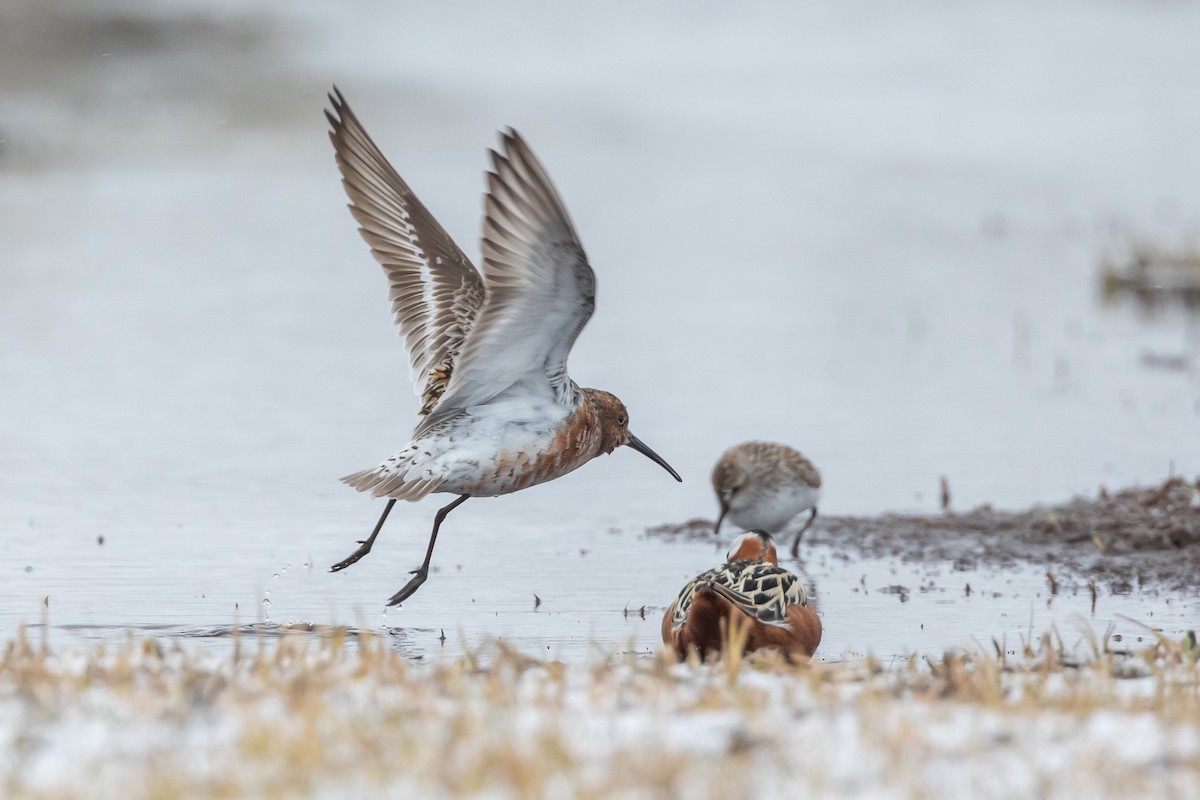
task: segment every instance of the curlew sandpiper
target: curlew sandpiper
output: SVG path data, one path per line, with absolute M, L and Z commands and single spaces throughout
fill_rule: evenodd
M 670 465 L 629 431 L 628 411 L 619 399 L 606 391 L 579 387 L 567 374 L 567 354 L 594 310 L 595 279 L 563 201 L 523 138 L 512 128 L 502 135 L 501 150 L 491 152 L 482 240 L 483 268 L 481 275 L 380 152 L 336 88 L 331 92 L 330 135 L 352 212 L 368 245 L 387 276 L 394 319 L 407 345 L 415 390 L 420 399 L 419 417 L 409 443 L 382 463 L 342 478 L 350 487 L 389 499 L 373 531 L 348 558 L 332 566 L 331 572 L 345 569 L 369 553 L 396 499 L 416 501 L 435 491 L 458 496 L 436 513 L 423 563 L 387 604 L 397 605 L 412 595 L 426 580 L 439 527 L 448 513 L 471 497 L 498 496 L 552 480 L 624 445 L 644 454 L 681 481 Z

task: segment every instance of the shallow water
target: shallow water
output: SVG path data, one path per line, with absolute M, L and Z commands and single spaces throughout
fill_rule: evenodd
M 363 590 L 384 598 L 403 577 L 392 570 L 354 581 L 353 590 L 335 585 L 336 578 L 303 564 L 282 566 L 256 600 L 238 606 L 227 624 L 194 624 L 197 606 L 210 610 L 200 618 L 213 619 L 217 599 L 205 596 L 152 611 L 116 610 L 106 614 L 82 613 L 76 621 L 62 623 L 57 608 L 48 614 L 49 634 L 59 641 L 81 642 L 124 638 L 129 627 L 141 633 L 231 650 L 239 636 L 244 643 L 290 635 L 319 637 L 333 635 L 329 623 L 344 625 L 351 637 L 361 629 L 385 635 L 396 649 L 417 658 L 454 656 L 497 639 L 526 653 L 569 659 L 628 651 L 649 654 L 659 648 L 659 629 L 665 605 L 689 577 L 713 564 L 717 554 L 705 543 L 666 543 L 626 533 L 612 532 L 581 539 L 588 547 L 557 551 L 542 560 L 540 576 L 506 572 L 521 562 L 445 564 L 425 592 L 435 587 L 443 608 L 427 613 L 435 625 L 410 624 L 408 609 L 377 610 L 366 603 L 339 610 L 336 600 Z M 883 559 L 849 559 L 825 546 L 811 548 L 801 569 L 826 627 L 820 657 L 831 660 L 872 654 L 887 661 L 921 653 L 936 656 L 949 649 L 1021 652 L 1021 645 L 1052 631 L 1070 653 L 1083 654 L 1107 636 L 1113 649 L 1133 649 L 1156 642 L 1156 632 L 1178 641 L 1200 616 L 1200 600 L 1146 588 L 1118 595 L 1099 585 L 1094 605 L 1089 585 L 1060 576 L 1053 594 L 1043 569 L 968 570 Z M 105 622 L 113 617 L 145 620 L 136 624 Z M 495 579 L 496 568 L 513 576 L 512 582 Z M 563 575 L 577 575 L 573 587 L 564 588 Z M 44 635 L 39 623 L 29 635 Z
M 642 539 L 645 526 L 713 513 L 706 472 L 725 446 L 754 436 L 796 443 L 823 469 L 827 514 L 934 509 L 943 474 L 960 509 L 985 501 L 1010 508 L 1200 470 L 1200 326 L 1177 308 L 1152 316 L 1097 300 L 1098 256 L 1133 232 L 1173 245 L 1198 231 L 1200 110 L 1191 100 L 1200 75 L 1193 39 L 1200 9 L 1071 3 L 984 9 L 710 9 L 702 21 L 629 4 L 608 15 L 557 9 L 459 9 L 368 3 L 336 16 L 314 3 L 161 11 L 17 2 L 3 12 L 46 38 L 0 41 L 0 453 L 0 637 L 47 615 L 56 638 L 110 636 L 132 626 L 224 647 L 229 637 L 197 635 L 266 620 L 398 629 L 397 645 L 423 656 L 492 636 L 565 657 L 655 644 L 659 613 L 685 579 L 718 560 L 709 548 Z M 334 80 L 421 196 L 474 258 L 484 149 L 504 123 L 527 135 L 562 189 L 599 277 L 599 308 L 571 359 L 577 381 L 613 390 L 630 405 L 634 430 L 685 475 L 682 487 L 636 453 L 621 451 L 547 487 L 463 505 L 445 523 L 431 580 L 402 610 L 379 611 L 418 560 L 439 498 L 395 510 L 372 556 L 339 576 L 323 572 L 369 530 L 381 506 L 334 481 L 403 445 L 415 408 L 378 273 L 346 213 L 319 111 Z M 822 652 L 898 655 L 1037 633 L 1078 613 L 1100 632 L 1113 619 L 1125 642 L 1143 634 L 1116 613 L 1178 633 L 1195 617 L 1196 597 L 1101 596 L 1093 619 L 1087 591 L 1046 601 L 1042 570 L 961 575 L 940 564 L 913 568 L 813 552 L 808 563 L 828 629 Z M 1183 370 L 1150 367 L 1144 354 L 1184 355 Z M 880 588 L 910 586 L 907 603 Z

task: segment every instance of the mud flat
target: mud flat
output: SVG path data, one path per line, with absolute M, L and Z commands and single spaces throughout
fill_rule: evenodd
M 804 541 L 829 546 L 843 554 L 898 558 L 904 561 L 948 563 L 962 571 L 1024 563 L 1046 568 L 1050 576 L 1073 576 L 1104 583 L 1116 594 L 1146 588 L 1193 590 L 1200 586 L 1200 481 L 1174 477 L 1155 487 L 1126 489 L 1111 494 L 1102 490 L 1097 498 L 1076 498 L 1064 504 L 1031 507 L 1021 511 L 999 511 L 986 505 L 967 512 L 924 516 L 892 514 L 872 517 L 820 516 Z M 659 526 L 649 530 L 651 536 L 666 538 L 713 539 L 712 521 L 697 519 L 678 525 Z M 791 531 L 779 537 L 790 542 Z

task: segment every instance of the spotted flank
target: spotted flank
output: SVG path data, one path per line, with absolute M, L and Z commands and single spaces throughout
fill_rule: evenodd
M 442 472 L 431 467 L 433 453 L 414 444 L 392 456 L 377 466 L 342 477 L 341 481 L 360 491 L 370 491 L 375 497 L 385 497 L 415 501 L 438 489 L 443 480 Z
M 808 600 L 804 586 L 796 575 L 778 565 L 758 560 L 747 560 L 728 563 L 702 573 L 685 585 L 676 602 L 671 627 L 677 631 L 684 626 L 696 593 L 712 592 L 720 595 L 748 615 L 765 624 L 783 627 L 787 626 L 787 610 L 793 606 L 807 606 Z

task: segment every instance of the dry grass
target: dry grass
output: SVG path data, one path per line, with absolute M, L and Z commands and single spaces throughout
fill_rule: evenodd
M 398 656 L 381 637 L 284 638 L 276 643 L 244 642 L 230 658 L 151 639 L 136 639 L 82 653 L 57 652 L 22 637 L 8 645 L 0 664 L 0 795 L 7 797 L 293 797 L 297 796 L 724 797 L 776 793 L 836 796 L 1188 795 L 1200 791 L 1200 675 L 1194 638 L 1159 642 L 1136 655 L 1114 653 L 1098 640 L 1071 658 L 1054 632 L 1026 644 L 1019 659 L 984 653 L 958 653 L 885 668 L 876 661 L 792 664 L 772 655 L 729 659 L 713 665 L 676 664 L 668 659 L 614 657 L 587 665 L 539 661 L 502 648 L 442 663 L 415 663 Z

